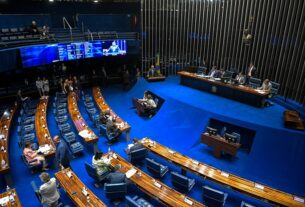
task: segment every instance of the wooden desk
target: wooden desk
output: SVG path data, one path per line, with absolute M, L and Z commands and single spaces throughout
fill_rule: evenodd
M 284 115 L 285 127 L 299 130 L 303 130 L 304 132 L 304 124 L 301 118 L 300 117 L 299 113 L 295 111 L 288 110 L 284 112 Z
M 0 174 L 7 174 L 10 172 L 9 159 L 8 149 L 9 149 L 8 143 L 9 141 L 9 135 L 11 126 L 13 119 L 13 117 L 16 111 L 17 107 L 17 105 L 13 105 L 8 111 L 9 112 L 8 116 L 6 116 L 3 114 L 0 120 L 0 134 L 2 137 L 2 139 L 0 141 L 0 149 L 3 148 L 3 150 L 0 150 Z M 6 164 L 7 165 L 2 166 L 1 163 L 2 160 L 4 160 Z
M 161 182 L 148 175 L 128 162 L 118 155 L 114 153 L 112 156 L 111 163 L 112 167 L 118 164 L 122 165 L 121 166 L 120 172 L 125 173 L 129 170 L 133 168 L 137 170 L 137 174 L 136 172 L 132 177 L 128 178 L 134 183 L 143 191 L 152 197 L 168 206 L 179 207 L 199 206 L 203 207 L 204 205 L 203 204 L 188 197 L 186 195 L 179 192 L 167 186 Z M 192 205 L 189 204 L 184 201 L 185 198 L 191 202 L 194 204 Z M 160 187 L 162 188 L 157 187 L 155 184 L 156 182 L 163 186 Z M 108 157 L 108 154 L 104 155 Z
M 15 189 L 11 189 L 11 192 L 14 197 L 14 200 L 16 201 L 12 202 L 9 201 L 5 207 L 22 207 L 22 206 L 18 197 L 17 193 Z M 1 199 L 8 196 L 8 194 L 9 193 L 5 192 L 1 194 L 0 193 L 0 197 Z
M 202 133 L 201 138 L 201 142 L 213 148 L 213 153 L 215 157 L 220 158 L 222 153 L 223 152 L 224 152 L 233 156 L 235 156 L 237 152 L 241 145 L 238 143 L 231 143 L 224 139 L 223 137 L 210 135 L 207 133 Z
M 304 198 L 292 195 L 276 189 L 256 183 L 223 171 L 192 159 L 186 156 L 168 148 L 148 138 L 143 138 L 141 141 L 144 146 L 152 152 L 165 159 L 179 166 L 184 170 L 190 171 L 197 175 L 201 176 L 205 179 L 207 179 L 211 181 L 240 192 L 259 199 L 266 200 L 272 203 L 278 204 L 291 207 L 305 207 Z
M 51 135 L 48 130 L 47 117 L 48 97 L 46 98 L 41 98 L 40 101 L 37 106 L 35 118 L 35 128 L 38 141 L 39 145 L 39 147 L 44 147 L 42 146 L 49 145 L 50 147 L 52 149 L 43 155 L 47 158 L 51 157 L 55 155 L 56 148 L 52 140 Z
M 254 89 L 246 86 L 230 84 L 199 76 L 193 73 L 183 71 L 178 73 L 181 77 L 180 83 L 184 85 L 202 90 L 209 92 L 228 98 L 232 99 L 251 105 L 258 107 L 263 107 L 265 102 L 269 95 L 269 93 L 264 91 Z
M 116 117 L 115 122 L 115 123 L 119 128 L 121 132 L 126 132 L 126 137 L 127 143 L 130 139 L 130 132 L 131 126 L 121 118 L 113 111 L 112 110 L 106 102 L 102 95 L 100 88 L 96 87 L 93 87 L 92 92 L 93 92 L 93 96 L 97 105 L 102 112 L 109 110 L 112 117 Z
M 68 101 L 68 110 L 71 118 L 73 122 L 75 127 L 80 135 L 82 133 L 86 131 L 86 136 L 81 136 L 86 144 L 93 144 L 94 154 L 98 149 L 97 144 L 98 140 L 98 136 L 95 134 L 91 128 L 89 128 L 87 124 L 83 118 L 78 108 L 76 95 L 74 92 L 70 92 L 72 93 L 69 93 L 67 103 Z
M 75 205 L 79 207 L 106 207 L 106 206 L 91 190 L 87 189 L 87 188 L 84 184 L 77 176 L 74 172 L 69 169 L 71 168 L 68 168 L 63 170 L 56 173 L 55 176 L 58 181 L 60 185 L 66 192 Z M 87 193 L 88 191 L 88 196 L 85 196 L 82 191 L 85 186 Z M 69 172 L 71 173 L 71 177 L 68 176 Z

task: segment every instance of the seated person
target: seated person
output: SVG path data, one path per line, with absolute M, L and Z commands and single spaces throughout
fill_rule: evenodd
M 30 28 L 30 33 L 34 35 L 37 34 L 39 34 L 39 32 L 36 21 L 32 21 Z
M 149 109 L 155 109 L 157 106 L 152 97 L 150 94 L 148 94 L 146 104 L 146 108 Z
M 222 75 L 221 74 L 219 70 L 217 70 L 216 66 L 213 66 L 211 70 L 208 75 L 209 76 L 212 78 L 218 78 Z
M 111 171 L 111 167 L 110 160 L 106 158 L 108 157 L 103 157 L 103 152 L 96 152 L 94 156 L 92 158 L 92 164 L 95 168 L 96 170 L 98 175 L 101 175 L 108 171 Z
M 237 83 L 238 84 L 242 85 L 245 84 L 245 79 L 246 81 L 245 77 L 241 71 L 235 78 L 235 79 Z
M 106 127 L 107 133 L 113 135 L 111 136 L 115 136 L 115 137 L 120 135 L 121 131 L 120 130 L 114 122 L 115 122 L 115 120 L 114 118 L 113 120 L 111 115 L 107 120 Z
M 28 141 L 25 145 L 23 152 L 24 155 L 28 163 L 30 163 L 32 165 L 40 165 L 42 162 L 43 166 L 42 170 L 48 170 L 46 161 L 44 157 L 37 152 L 33 150 L 32 150 L 30 141 L 29 143 Z
M 110 112 L 110 110 L 105 110 L 103 113 L 102 111 L 99 117 L 100 122 L 104 125 L 106 125 L 108 118 L 111 117 Z
M 154 77 L 155 75 L 155 69 L 154 65 L 151 65 L 150 69 L 148 70 L 147 77 Z
M 225 77 L 224 76 L 225 72 L 223 68 L 222 67 L 219 71 L 219 74 L 217 74 L 218 77 L 217 78 Z
M 138 101 L 147 101 L 148 98 L 147 98 L 149 94 L 147 90 L 146 92 L 145 90 L 144 95 L 142 99 L 138 99 Z
M 107 179 L 107 183 L 113 184 L 118 183 L 123 183 L 127 181 L 126 175 L 125 174 L 120 172 L 121 165 L 120 167 L 120 165 L 116 165 L 114 168 L 114 172 L 109 173 L 106 178 Z
M 269 92 L 271 88 L 272 85 L 271 84 L 269 80 L 270 79 L 265 79 L 262 84 L 262 86 L 257 89 L 262 90 L 263 90 L 267 92 Z
M 39 192 L 41 196 L 41 203 L 49 207 L 53 207 L 58 205 L 58 201 L 60 197 L 60 195 L 57 188 L 56 179 L 54 178 L 50 178 L 50 175 L 47 173 L 43 172 L 39 177 L 43 183 L 40 187 L 39 190 Z
M 139 142 L 140 141 L 136 138 L 133 139 L 133 144 L 129 144 L 127 148 L 125 148 L 125 152 L 128 154 L 130 154 L 130 152 L 136 151 L 136 150 L 144 148 L 144 146 Z

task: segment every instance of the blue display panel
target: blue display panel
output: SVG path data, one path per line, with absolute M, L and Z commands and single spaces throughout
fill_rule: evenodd
M 20 50 L 22 62 L 24 68 L 48 64 L 59 61 L 66 61 L 79 59 L 99 57 L 106 56 L 121 56 L 127 54 L 127 44 L 126 40 L 107 40 L 103 41 L 78 42 L 70 43 L 65 43 L 45 45 L 40 45 L 21 48 Z
M 37 66 L 42 65 L 49 64 L 53 62 L 59 61 L 58 51 L 57 46 L 57 44 L 50 44 L 48 45 L 39 45 L 27 47 L 24 47 L 20 48 L 20 52 L 22 60 L 22 64 L 24 68 Z

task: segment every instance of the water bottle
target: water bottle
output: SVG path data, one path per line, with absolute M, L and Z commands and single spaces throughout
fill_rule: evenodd
M 9 196 L 11 193 L 11 188 L 7 185 L 6 187 L 6 191 Z

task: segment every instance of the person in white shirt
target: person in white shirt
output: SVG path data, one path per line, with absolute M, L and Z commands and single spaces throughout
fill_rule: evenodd
M 108 171 L 111 171 L 111 166 L 110 159 L 106 158 L 108 157 L 103 157 L 103 152 L 96 152 L 94 156 L 92 158 L 92 164 L 96 170 L 98 175 L 101 175 Z
M 149 94 L 147 97 L 147 102 L 146 100 L 147 104 L 147 107 L 151 109 L 153 109 L 157 107 L 157 106 L 153 99 L 152 100 L 152 96 Z
M 245 84 L 245 77 L 241 71 L 235 78 L 235 79 L 237 82 L 237 83 L 242 85 Z
M 36 81 L 36 86 L 39 93 L 40 97 L 43 96 L 43 82 L 40 78 L 39 76 Z
M 41 196 L 41 203 L 49 207 L 53 207 L 58 205 L 58 201 L 60 197 L 60 195 L 57 188 L 56 179 L 54 178 L 50 178 L 50 175 L 47 173 L 43 172 L 39 177 L 43 183 L 40 187 L 39 190 L 39 192 Z
M 262 84 L 262 86 L 257 89 L 262 90 L 268 92 L 269 92 L 271 88 L 271 84 L 269 80 L 270 79 L 265 79 Z

